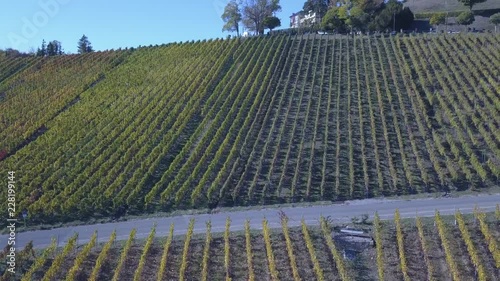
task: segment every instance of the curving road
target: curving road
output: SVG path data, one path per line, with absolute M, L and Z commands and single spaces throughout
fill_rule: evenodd
M 455 198 L 436 198 L 404 200 L 366 199 L 368 200 L 347 201 L 342 204 L 323 205 L 306 207 L 287 207 L 278 209 L 274 208 L 229 212 L 223 212 L 215 214 L 202 214 L 133 220 L 121 222 L 79 226 L 17 233 L 16 238 L 16 247 L 21 248 L 32 239 L 36 248 L 45 248 L 51 243 L 52 236 L 56 238 L 60 247 L 76 232 L 79 233 L 78 244 L 87 243 L 93 233 L 97 229 L 99 242 L 106 242 L 113 230 L 117 230 L 117 240 L 125 240 L 133 228 L 137 229 L 136 237 L 140 239 L 147 237 L 154 223 L 157 223 L 156 236 L 164 236 L 168 235 L 170 224 L 175 223 L 174 235 L 180 235 L 185 234 L 191 217 L 195 219 L 194 233 L 206 233 L 205 222 L 211 221 L 213 232 L 223 232 L 225 228 L 225 221 L 228 215 L 231 219 L 231 231 L 243 230 L 245 221 L 250 220 L 251 229 L 262 229 L 262 219 L 266 218 L 269 223 L 269 227 L 281 228 L 279 211 L 283 211 L 289 218 L 289 226 L 299 226 L 302 218 L 310 225 L 318 224 L 320 215 L 331 217 L 335 223 L 349 222 L 352 217 L 368 213 L 371 218 L 376 210 L 382 219 L 391 219 L 396 209 L 400 211 L 401 217 L 405 218 L 419 216 L 423 217 L 434 215 L 435 210 L 439 210 L 441 214 L 452 214 L 458 209 L 464 213 L 471 213 L 476 205 L 485 211 L 493 211 L 500 202 L 500 194 L 489 195 L 485 194 L 477 196 L 466 196 Z M 6 245 L 8 235 L 0 235 L 0 243 Z

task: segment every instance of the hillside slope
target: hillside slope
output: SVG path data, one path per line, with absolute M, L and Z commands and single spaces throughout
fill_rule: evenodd
M 409 0 L 404 3 L 404 7 L 408 7 L 415 13 L 444 12 L 464 11 L 469 9 L 465 6 L 457 0 L 446 0 L 442 1 L 428 0 Z M 479 10 L 500 9 L 500 2 L 493 0 L 488 0 L 483 3 L 479 3 L 473 6 L 473 10 Z
M 336 200 L 462 189 L 478 189 L 495 185 L 500 174 L 500 79 L 499 36 L 458 36 L 395 38 L 310 36 L 306 37 L 276 37 L 188 43 L 138 49 L 127 53 L 123 60 L 108 67 L 109 60 L 91 60 L 88 77 L 101 77 L 91 84 L 78 79 L 63 88 L 68 97 L 78 96 L 78 101 L 52 117 L 49 111 L 28 117 L 36 123 L 43 120 L 44 132 L 0 163 L 1 171 L 16 171 L 18 211 L 27 208 L 32 221 L 48 222 L 160 210 L 324 200 Z M 13 94 L 0 102 L 0 106 L 10 107 L 9 99 L 17 99 L 16 108 L 25 110 L 45 100 L 51 109 L 61 108 L 47 99 L 45 90 L 34 91 L 22 98 L 16 98 L 16 89 L 25 85 L 8 78 L 0 86 L 10 85 Z M 20 72 L 17 77 L 29 79 L 37 75 L 36 85 L 57 85 L 69 75 L 64 69 L 31 67 Z M 2 118 L 8 130 L 29 138 L 28 131 Z M 6 196 L 7 189 L 1 189 L 0 196 Z M 13 142 L 23 143 L 18 137 Z

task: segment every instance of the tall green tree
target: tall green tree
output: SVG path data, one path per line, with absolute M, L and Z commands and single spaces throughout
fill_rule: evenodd
M 491 23 L 495 25 L 495 34 L 497 31 L 497 27 L 500 23 L 500 13 L 496 13 L 492 15 L 489 19 Z
M 414 20 L 414 15 L 412 11 L 411 11 L 409 7 L 405 7 L 397 14 L 396 15 L 396 30 L 403 29 L 405 30 L 410 28 Z
M 310 11 L 317 13 L 318 16 L 319 14 L 319 17 L 323 17 L 326 13 L 328 10 L 329 0 L 308 0 L 304 3 L 303 10 L 306 13 Z
M 350 9 L 350 13 L 348 17 L 345 22 L 351 29 L 362 30 L 363 30 L 366 25 L 369 21 L 370 20 L 369 16 L 370 15 L 365 12 L 359 7 L 358 6 L 354 6 L 354 7 Z
M 50 42 L 49 42 L 47 46 L 47 55 L 50 56 L 62 55 L 63 53 L 60 41 L 54 40 Z
M 330 8 L 322 20 L 322 28 L 329 30 L 335 30 L 339 32 L 345 32 L 348 26 L 352 30 L 357 30 L 362 31 L 366 30 L 377 31 L 382 31 L 395 28 L 395 30 L 404 29 L 409 29 L 414 20 L 414 15 L 408 7 L 403 7 L 402 3 L 396 0 L 389 0 L 385 2 L 382 0 L 355 0 L 349 1 L 338 7 L 334 6 Z
M 52 41 L 47 44 L 47 55 L 50 56 L 55 56 L 56 54 L 56 48 L 57 48 L 53 43 Z
M 363 10 L 366 13 L 372 13 L 378 9 L 383 5 L 383 1 L 377 0 L 353 0 L 352 3 L 356 6 Z
M 485 2 L 488 0 L 457 0 L 466 6 L 469 7 L 470 10 L 472 10 L 473 6 L 476 4 Z
M 222 31 L 234 32 L 235 31 L 236 32 L 238 37 L 239 37 L 239 23 L 240 23 L 242 19 L 242 15 L 240 11 L 238 3 L 234 0 L 232 0 L 227 4 L 221 17 L 222 19 L 225 23 L 223 27 Z
M 328 30 L 334 30 L 338 32 L 344 32 L 346 28 L 344 20 L 342 17 L 341 9 L 338 7 L 334 7 L 330 9 L 329 9 L 325 15 L 322 19 L 321 25 L 323 29 Z
M 250 30 L 255 32 L 258 34 L 264 34 L 264 19 L 275 15 L 275 13 L 281 11 L 281 7 L 278 0 L 246 0 L 243 6 L 243 22 L 246 27 Z
M 38 56 L 42 56 L 42 57 L 46 55 L 47 53 L 46 44 L 45 40 L 42 40 L 42 44 L 41 47 L 38 48 L 36 54 Z
M 414 15 L 408 7 L 403 8 L 403 4 L 395 0 L 389 0 L 383 7 L 370 24 L 373 29 L 381 31 L 389 29 L 399 30 L 400 29 L 408 29 L 412 24 L 414 19 Z
M 78 43 L 78 53 L 81 54 L 92 52 L 93 52 L 93 48 L 92 48 L 91 44 L 86 35 L 83 35 L 80 39 Z

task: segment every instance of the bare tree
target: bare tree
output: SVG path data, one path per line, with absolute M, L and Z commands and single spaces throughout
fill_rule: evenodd
M 249 30 L 253 31 L 258 34 L 264 34 L 264 20 L 265 18 L 274 16 L 276 12 L 281 11 L 281 7 L 278 0 L 246 0 L 243 9 L 243 23 Z

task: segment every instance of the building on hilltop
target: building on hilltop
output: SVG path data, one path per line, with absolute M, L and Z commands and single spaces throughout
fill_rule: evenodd
M 301 19 L 302 12 L 297 12 L 299 13 L 293 13 L 290 17 L 290 28 L 299 28 L 300 26 L 300 17 Z
M 314 25 L 319 24 L 321 21 L 321 17 L 316 12 L 310 11 L 307 14 L 301 11 L 302 12 L 295 13 L 290 16 L 290 28 L 295 28 L 310 27 Z

